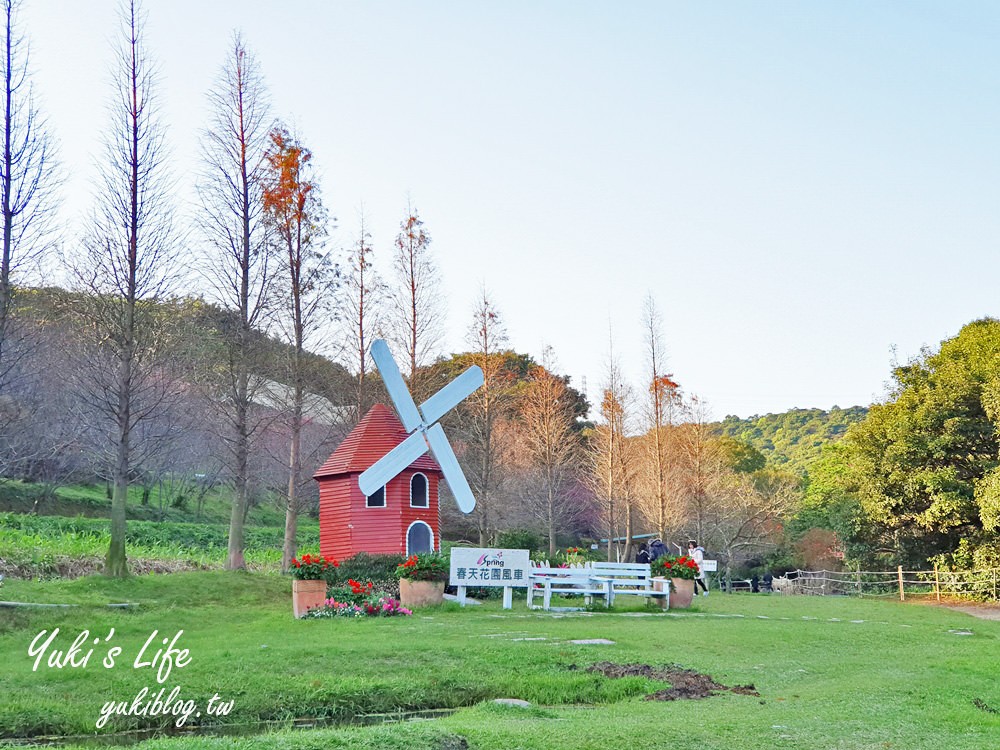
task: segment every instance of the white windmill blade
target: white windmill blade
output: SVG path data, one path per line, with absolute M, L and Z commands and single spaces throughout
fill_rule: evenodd
M 460 510 L 464 513 L 471 513 L 475 506 L 475 498 L 455 455 L 440 424 L 435 424 L 425 432 L 431 453 L 437 462 Z
M 420 411 L 426 424 L 437 422 L 440 418 L 485 383 L 482 370 L 477 366 L 471 366 L 457 377 L 420 405 Z
M 386 342 L 380 339 L 372 343 L 371 354 L 380 374 L 387 391 L 407 432 L 413 432 L 422 422 L 420 414 L 410 394 Z
M 358 481 L 360 489 L 365 496 L 370 496 L 376 492 L 405 469 L 429 449 L 422 432 L 416 432 L 407 438 L 359 476 Z

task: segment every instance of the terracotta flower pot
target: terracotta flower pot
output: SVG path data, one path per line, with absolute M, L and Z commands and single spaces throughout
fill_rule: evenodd
M 309 609 L 322 607 L 326 599 L 327 584 L 325 580 L 303 580 L 293 579 L 293 610 L 295 618 L 302 618 Z
M 418 607 L 434 606 L 442 603 L 445 585 L 445 581 L 420 581 L 400 578 L 400 602 L 402 606 L 410 609 Z
M 673 589 L 670 598 L 670 609 L 680 609 L 687 608 L 691 605 L 694 594 L 694 581 L 688 579 L 672 578 Z

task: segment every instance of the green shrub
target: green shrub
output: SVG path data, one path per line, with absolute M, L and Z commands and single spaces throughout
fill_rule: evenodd
M 537 550 L 547 547 L 547 541 L 543 540 L 542 536 L 533 530 L 525 529 L 510 529 L 499 533 L 497 537 L 497 547 L 507 549 L 525 549 L 530 551 Z
M 333 586 L 346 586 L 348 580 L 352 579 L 364 583 L 370 581 L 374 584 L 374 589 L 399 597 L 399 586 L 396 571 L 397 566 L 406 560 L 405 556 L 388 554 L 371 554 L 363 552 L 341 561 L 339 567 L 328 567 L 327 582 Z

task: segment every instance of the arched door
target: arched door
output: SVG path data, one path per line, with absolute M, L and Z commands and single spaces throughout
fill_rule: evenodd
M 429 525 L 422 521 L 415 521 L 409 527 L 407 533 L 407 555 L 429 552 L 434 551 L 434 546 L 433 533 Z

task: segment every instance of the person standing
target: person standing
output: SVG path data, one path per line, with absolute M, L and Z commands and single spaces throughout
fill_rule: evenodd
M 708 596 L 708 588 L 706 582 L 706 575 L 703 568 L 704 556 L 704 549 L 696 544 L 695 540 L 689 540 L 688 545 L 688 556 L 694 560 L 698 566 L 698 574 L 695 580 L 694 592 L 697 596 L 699 585 L 703 588 L 703 596 Z
M 639 546 L 635 561 L 639 564 L 647 564 L 650 562 L 650 558 L 647 543 L 641 542 Z
M 651 544 L 649 548 L 649 560 L 651 562 L 667 554 L 667 549 L 666 547 L 660 538 L 656 538 Z

